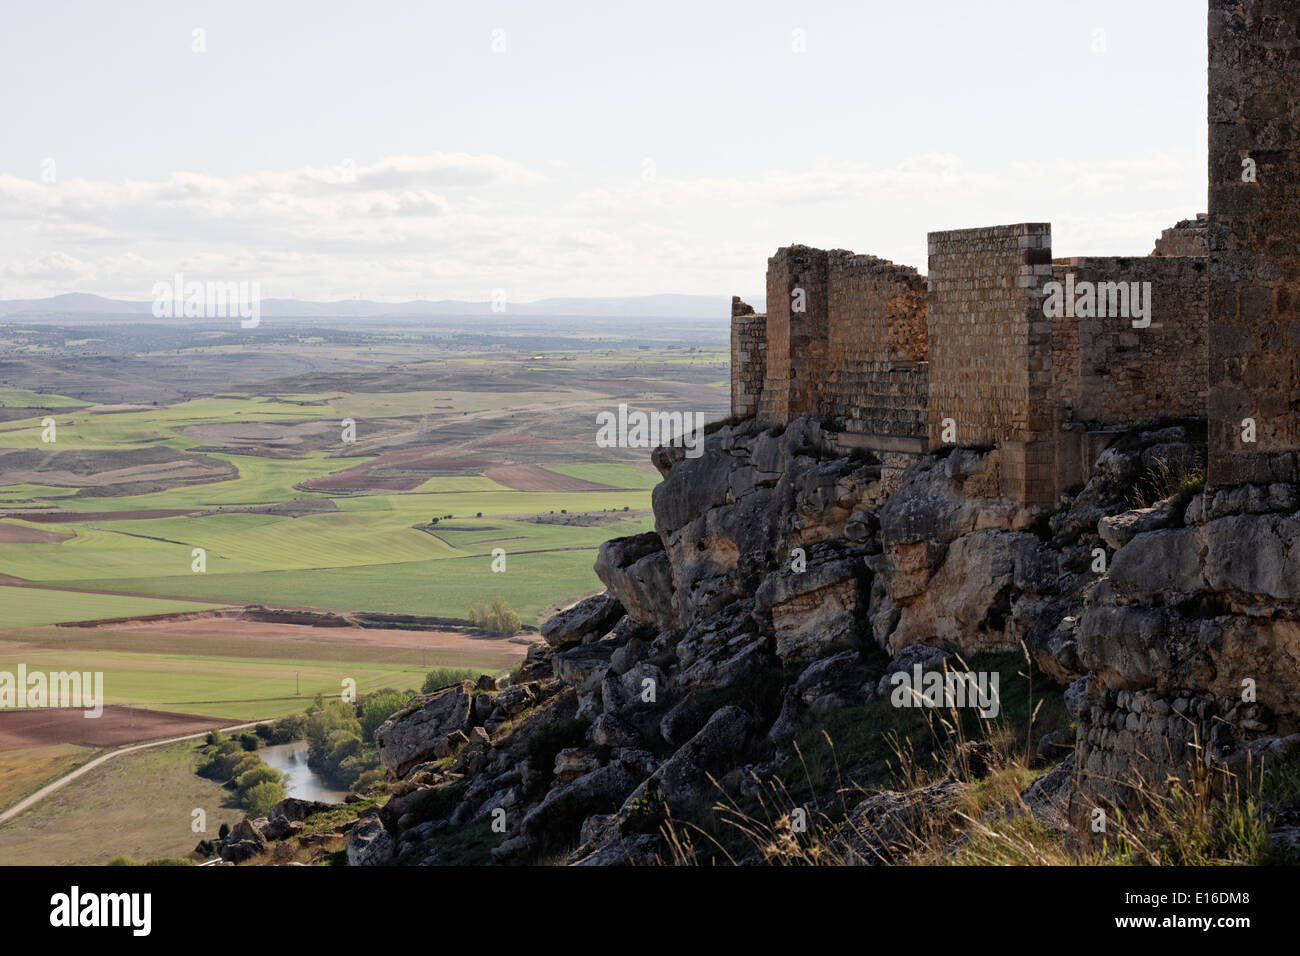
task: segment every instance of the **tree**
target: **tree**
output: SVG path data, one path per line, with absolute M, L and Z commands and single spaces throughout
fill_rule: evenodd
M 265 781 L 255 785 L 245 794 L 242 802 L 245 812 L 253 819 L 266 816 L 274 805 L 285 799 L 285 791 L 279 783 Z
M 393 714 L 402 709 L 412 695 L 396 691 L 387 690 L 376 692 L 367 696 L 362 703 L 360 719 L 362 741 L 373 741 L 375 730 Z
M 262 764 L 243 773 L 236 778 L 236 786 L 241 795 L 245 794 L 257 785 L 265 782 L 280 783 L 282 778 L 280 773 L 263 762 Z
M 522 628 L 521 620 L 502 596 L 496 596 L 488 606 L 477 606 L 471 610 L 471 616 L 475 624 L 491 634 L 505 636 L 517 634 Z

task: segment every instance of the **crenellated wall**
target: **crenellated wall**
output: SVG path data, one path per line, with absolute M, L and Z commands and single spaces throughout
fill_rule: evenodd
M 1052 259 L 1050 224 L 1030 223 L 930 233 L 928 275 L 873 256 L 795 246 L 781 248 L 768 262 L 769 313 L 765 318 L 734 298 L 732 322 L 732 411 L 776 424 L 810 413 L 831 421 L 842 447 L 870 449 L 895 472 L 918 455 L 946 444 L 1000 447 L 1002 493 L 1026 505 L 1046 505 L 1090 475 L 1093 462 L 1118 429 L 1166 418 L 1204 417 L 1208 398 L 1208 259 L 1172 254 L 1179 249 L 1196 250 L 1197 219 L 1165 231 L 1153 256 Z M 1086 287 L 1096 294 L 1075 301 Z

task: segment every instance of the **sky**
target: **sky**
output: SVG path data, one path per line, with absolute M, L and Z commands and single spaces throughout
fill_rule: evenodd
M 1054 255 L 1146 255 L 1162 229 L 1206 209 L 1206 5 L 1204 0 L 856 0 L 852 2 L 385 2 L 44 2 L 6 5 L 0 55 L 0 300 L 82 292 L 146 301 L 158 281 L 257 281 L 265 297 L 484 300 L 645 294 L 762 294 L 767 256 L 792 242 L 872 254 L 925 270 L 926 231 L 1032 221 L 1053 223 Z

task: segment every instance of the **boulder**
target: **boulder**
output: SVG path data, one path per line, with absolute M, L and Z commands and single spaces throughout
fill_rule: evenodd
M 434 758 L 449 734 L 469 731 L 474 684 L 468 680 L 415 698 L 402 710 L 380 725 L 375 732 L 375 740 L 381 760 L 391 773 L 400 777 L 417 764 Z
M 314 815 L 336 809 L 337 805 L 321 802 L 304 800 L 296 798 L 286 798 L 273 806 L 268 814 L 267 823 L 263 828 L 263 832 L 268 839 L 282 840 L 292 832 L 292 824 L 302 822 Z
M 1102 517 L 1098 523 L 1098 533 L 1110 548 L 1117 550 L 1127 544 L 1139 533 L 1163 529 L 1174 525 L 1182 517 L 1175 510 L 1172 500 L 1165 500 L 1151 507 L 1126 511 L 1116 515 Z
M 549 646 L 557 648 L 563 648 L 584 643 L 590 637 L 599 637 L 609 632 L 624 614 L 623 607 L 613 595 L 607 592 L 589 598 L 549 618 L 541 627 L 541 635 Z
M 639 535 L 606 541 L 600 548 L 594 567 L 595 572 L 609 592 L 634 620 L 661 630 L 677 626 L 678 622 L 676 591 L 671 568 L 660 538 L 653 531 Z
M 256 822 L 245 819 L 232 828 L 223 842 L 219 851 L 220 858 L 227 863 L 238 864 L 264 852 L 266 839 L 262 829 Z
M 348 833 L 346 848 L 348 866 L 378 866 L 389 862 L 394 855 L 395 847 L 393 839 L 377 817 L 372 817 L 362 821 Z

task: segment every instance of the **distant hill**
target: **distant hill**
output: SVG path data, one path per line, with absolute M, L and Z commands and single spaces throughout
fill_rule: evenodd
M 374 318 L 389 316 L 474 316 L 478 315 L 525 316 L 570 316 L 629 318 L 657 317 L 679 319 L 724 319 L 730 316 L 730 295 L 707 296 L 703 295 L 659 294 L 633 297 L 583 298 L 553 298 L 523 303 L 508 303 L 504 313 L 494 313 L 490 303 L 448 300 L 393 303 L 364 300 L 343 300 L 331 302 L 314 302 L 291 299 L 263 299 L 261 305 L 262 318 L 339 317 Z M 151 303 L 111 299 L 87 293 L 67 293 L 48 298 L 27 300 L 0 300 L 0 318 L 75 316 L 93 316 L 126 320 L 152 318 Z M 760 312 L 764 297 L 744 296 Z

